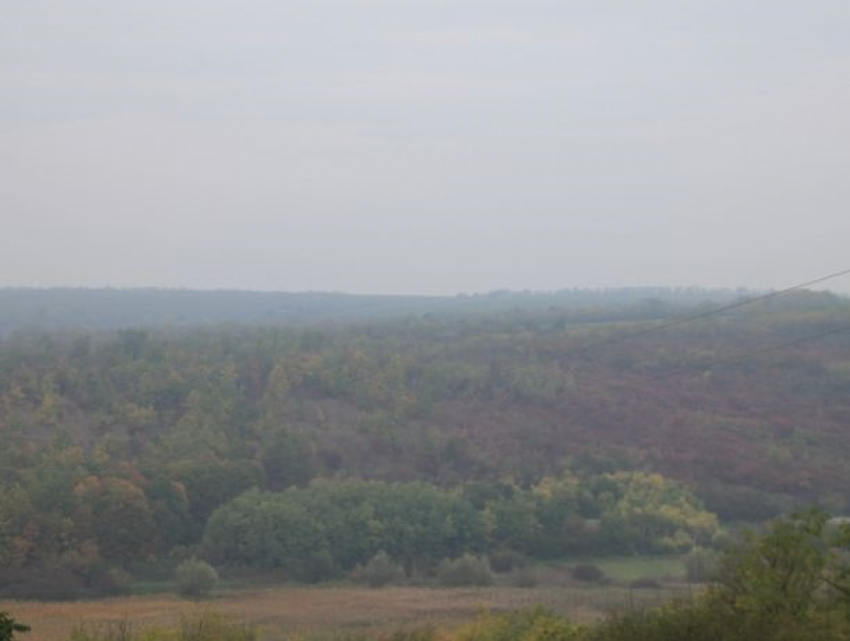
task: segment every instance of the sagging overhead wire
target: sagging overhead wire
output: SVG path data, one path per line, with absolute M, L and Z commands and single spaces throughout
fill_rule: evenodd
M 616 344 L 662 331 L 669 328 L 682 325 L 737 309 L 743 307 L 786 295 L 799 290 L 846 275 L 850 274 L 850 268 L 848 268 L 780 290 L 775 291 L 754 297 L 741 300 L 716 308 L 684 317 L 666 321 L 649 328 L 634 331 L 614 336 L 583 346 L 578 347 L 565 353 L 564 357 L 579 354 Z
M 745 351 L 726 357 L 695 365 L 679 368 L 663 374 L 653 376 L 643 377 L 633 382 L 651 382 L 664 380 L 695 371 L 706 371 L 718 366 L 743 361 L 769 353 L 780 351 L 794 347 L 798 345 L 843 333 L 850 333 L 850 325 L 847 325 L 789 341 L 752 350 Z

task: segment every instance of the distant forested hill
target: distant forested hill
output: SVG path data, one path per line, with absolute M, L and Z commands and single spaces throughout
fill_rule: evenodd
M 592 290 L 569 290 L 547 293 L 501 291 L 482 295 L 460 296 L 426 296 L 352 295 L 333 293 L 303 293 L 145 289 L 82 289 L 66 288 L 44 289 L 0 288 L 0 336 L 24 329 L 110 329 L 134 327 L 184 327 L 227 323 L 271 325 L 379 319 L 414 314 L 454 312 L 460 313 L 497 311 L 516 307 L 531 309 L 552 306 L 582 308 L 624 306 L 640 301 L 684 305 L 725 301 L 744 293 L 722 290 L 648 288 Z
M 508 294 L 444 300 L 415 312 L 405 298 L 381 308 L 330 296 L 323 313 L 338 305 L 350 315 L 345 323 L 217 323 L 195 309 L 197 323 L 154 326 L 167 315 L 153 301 L 191 300 L 195 293 L 86 292 L 115 306 L 91 326 L 134 325 L 104 330 L 79 328 L 89 311 L 68 311 L 67 330 L 26 329 L 0 338 L 0 592 L 45 579 L 32 593 L 63 584 L 91 586 L 110 577 L 111 566 L 129 567 L 143 558 L 174 558 L 204 550 L 222 561 L 262 565 L 273 549 L 284 570 L 297 554 L 280 549 L 288 527 L 306 534 L 303 544 L 317 553 L 302 576 L 334 576 L 396 540 L 385 533 L 420 518 L 417 534 L 434 546 L 426 560 L 409 555 L 420 544 L 398 541 L 398 554 L 412 564 L 458 553 L 512 550 L 540 557 L 585 550 L 620 553 L 685 548 L 716 530 L 714 518 L 755 521 L 816 501 L 841 514 L 850 512 L 850 301 L 828 294 L 800 291 L 687 322 L 718 303 L 687 305 L 675 296 L 627 302 L 632 293 L 575 294 L 583 304 L 566 304 L 573 294 Z M 246 300 L 273 300 L 246 294 L 197 294 L 199 301 Z M 353 527 L 365 537 L 355 551 L 340 547 Z M 250 551 L 240 543 L 263 530 Z M 52 315 L 63 307 L 45 293 Z M 327 541 L 326 551 L 311 544 L 314 536 Z M 140 305 L 122 309 L 116 300 Z M 424 515 L 410 505 L 430 506 Z

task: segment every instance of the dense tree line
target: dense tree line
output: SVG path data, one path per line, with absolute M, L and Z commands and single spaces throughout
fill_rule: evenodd
M 847 302 L 827 295 L 804 293 L 619 343 L 618 335 L 652 327 L 643 318 L 669 318 L 672 308 L 656 305 L 576 310 L 551 307 L 453 316 L 413 315 L 398 320 L 329 327 L 213 327 L 191 330 L 126 329 L 113 332 L 24 333 L 0 340 L 0 581 L 5 587 L 30 585 L 38 593 L 71 584 L 101 588 L 120 583 L 125 570 L 153 559 L 182 558 L 200 545 L 210 516 L 250 489 L 270 507 L 321 491 L 322 482 L 348 489 L 357 479 L 385 481 L 391 487 L 415 487 L 471 505 L 476 515 L 506 513 L 503 523 L 534 525 L 536 536 L 499 534 L 468 550 L 505 543 L 524 553 L 552 556 L 569 547 L 542 534 L 589 521 L 611 522 L 617 511 L 602 498 L 626 490 L 618 471 L 657 471 L 692 488 L 710 511 L 731 519 L 771 517 L 797 503 L 820 501 L 842 512 L 847 509 L 850 447 L 843 430 L 850 418 L 850 340 L 843 334 L 741 362 L 728 359 L 743 350 L 801 338 L 850 321 Z M 610 549 L 652 549 L 644 540 L 684 545 L 682 536 L 631 523 L 637 513 L 621 504 L 620 542 L 608 539 Z M 556 497 L 572 473 L 585 493 L 570 510 L 542 500 L 549 486 Z M 333 558 L 334 572 L 350 564 Z
M 468 554 L 485 555 L 496 549 L 539 558 L 556 558 L 571 554 L 604 553 L 657 553 L 686 551 L 697 545 L 710 545 L 720 532 L 716 517 L 702 509 L 699 501 L 683 487 L 654 474 L 620 472 L 581 479 L 571 475 L 545 479 L 527 491 L 510 484 L 475 484 L 447 491 L 424 483 L 392 484 L 374 481 L 321 482 L 304 489 L 292 488 L 279 494 L 252 490 L 218 508 L 208 520 L 203 541 L 205 554 L 220 563 L 282 569 L 303 580 L 317 580 L 345 573 L 383 552 L 403 565 L 408 575 L 433 569 L 440 560 Z

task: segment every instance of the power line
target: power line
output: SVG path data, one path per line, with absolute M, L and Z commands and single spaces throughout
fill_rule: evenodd
M 664 380 L 696 370 L 706 370 L 721 365 L 737 362 L 765 354 L 783 350 L 805 343 L 838 334 L 850 332 L 850 325 L 848 325 L 790 341 L 743 352 L 706 363 L 678 369 L 664 374 L 642 378 L 635 382 L 650 382 Z
M 693 372 L 710 370 L 718 366 L 742 361 L 769 353 L 781 351 L 795 346 L 837 334 L 850 333 L 850 325 L 847 325 L 789 341 L 752 350 L 743 351 L 736 354 L 704 363 L 691 365 L 673 369 L 665 373 L 651 376 L 638 376 L 617 382 L 612 382 L 600 376 L 583 373 L 582 376 L 591 380 L 608 389 L 634 388 L 642 384 L 666 380 Z
M 652 327 L 615 336 L 586 345 L 567 352 L 562 356 L 568 356 L 582 353 L 658 332 L 673 327 L 689 323 L 749 305 L 785 295 L 792 292 L 842 276 L 850 274 L 850 267 L 791 287 L 755 297 L 737 301 L 711 310 L 664 322 Z

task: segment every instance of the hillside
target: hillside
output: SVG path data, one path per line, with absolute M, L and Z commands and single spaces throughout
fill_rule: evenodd
M 200 545 L 210 515 L 218 510 L 220 523 L 248 505 L 229 502 L 253 486 L 270 493 L 256 505 L 299 515 L 312 503 L 307 494 L 276 498 L 279 491 L 325 478 L 343 489 L 311 490 L 331 504 L 353 491 L 367 506 L 428 496 L 436 510 L 470 518 L 467 549 L 479 552 L 504 543 L 536 555 L 568 550 L 546 535 L 552 496 L 565 497 L 552 527 L 612 520 L 631 494 L 656 482 L 659 495 L 687 510 L 706 508 L 726 520 L 760 520 L 802 504 L 819 501 L 837 513 L 850 511 L 850 438 L 850 302 L 830 295 L 801 292 L 654 331 L 655 327 L 706 309 L 659 302 L 572 308 L 556 304 L 469 314 L 406 314 L 403 318 L 303 327 L 242 326 L 21 333 L 0 341 L 0 560 L 6 577 L 53 564 L 72 574 L 96 561 L 124 565 L 138 562 L 135 548 L 159 558 Z M 661 539 L 609 540 L 605 549 L 659 549 Z M 498 531 L 529 508 L 529 538 Z M 428 484 L 418 491 L 400 486 L 351 485 L 354 479 Z M 498 509 L 520 510 L 500 525 Z M 479 529 L 494 514 L 496 534 Z M 660 473 L 667 481 L 654 481 L 643 473 Z M 658 537 L 674 535 L 669 531 L 656 523 Z M 350 553 L 351 564 L 367 552 Z

